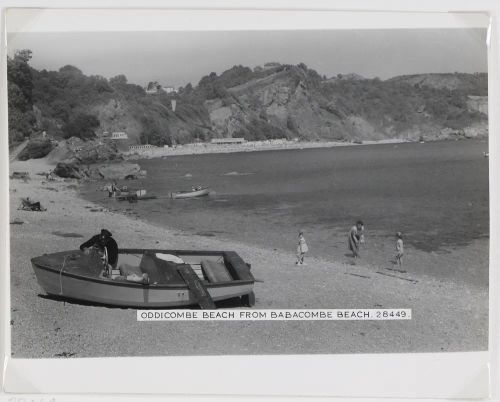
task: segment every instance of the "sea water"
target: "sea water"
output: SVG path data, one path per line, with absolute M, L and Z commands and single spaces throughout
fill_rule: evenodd
M 210 236 L 294 252 L 299 230 L 303 230 L 312 254 L 323 257 L 344 256 L 347 251 L 347 232 L 358 219 L 364 222 L 367 240 L 395 243 L 395 233 L 399 231 L 404 234 L 405 246 L 428 252 L 434 252 L 451 247 L 462 247 L 474 240 L 489 237 L 489 215 L 488 160 L 483 155 L 489 145 L 483 139 L 421 143 L 386 144 L 327 148 L 175 156 L 137 161 L 147 172 L 147 178 L 134 181 L 123 181 L 118 184 L 147 189 L 148 194 L 158 195 L 158 199 L 129 204 L 109 202 L 106 194 L 87 190 L 84 196 L 112 207 L 133 209 L 140 218 L 191 234 Z M 189 189 L 199 186 L 209 186 L 212 192 L 209 196 L 192 199 L 169 199 L 170 192 Z

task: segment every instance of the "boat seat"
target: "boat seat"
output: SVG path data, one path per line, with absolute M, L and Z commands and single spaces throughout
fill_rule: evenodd
M 121 275 L 125 277 L 132 275 L 142 276 L 143 273 L 139 267 L 135 265 L 125 264 L 127 263 L 123 263 L 119 265 L 120 276 Z
M 122 264 L 133 265 L 131 266 L 136 266 L 138 267 L 142 258 L 142 252 L 141 254 L 137 254 L 119 253 L 118 260 L 118 266 Z
M 210 283 L 225 282 L 234 280 L 233 279 L 224 264 L 209 260 L 201 260 L 201 266 L 205 275 Z
M 162 260 L 156 257 L 154 253 L 146 252 L 142 258 L 139 267 L 142 273 L 147 273 L 151 284 L 157 283 L 160 284 L 184 284 L 184 281 L 176 269 L 179 264 Z

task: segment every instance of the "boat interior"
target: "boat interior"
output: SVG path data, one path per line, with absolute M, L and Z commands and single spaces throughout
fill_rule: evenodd
M 117 268 L 122 276 L 147 274 L 149 278 L 149 285 L 162 284 L 185 284 L 184 280 L 178 272 L 179 268 L 187 266 L 191 268 L 201 281 L 212 283 L 229 282 L 238 279 L 236 273 L 230 264 L 225 260 L 224 255 L 215 255 L 211 254 L 199 255 L 192 255 L 172 254 L 147 251 L 143 253 L 120 253 L 118 259 Z
M 109 269 L 109 276 L 103 276 L 104 267 L 102 254 L 95 249 L 88 253 L 77 250 L 60 252 L 32 258 L 33 266 L 44 267 L 62 274 L 67 274 L 104 280 L 135 282 L 152 286 L 159 285 L 185 285 L 186 281 L 199 282 L 204 285 L 219 284 L 228 284 L 235 281 L 255 281 L 248 265 L 234 251 L 205 251 L 161 250 L 133 249 L 120 249 L 117 265 Z

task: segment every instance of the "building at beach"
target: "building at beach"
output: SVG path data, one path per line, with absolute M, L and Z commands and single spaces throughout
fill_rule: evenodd
M 157 148 L 157 146 L 149 144 L 141 144 L 137 145 L 133 145 L 129 146 L 129 150 L 131 151 L 140 150 L 145 150 Z
M 128 139 L 128 135 L 124 132 L 113 132 L 111 136 L 111 139 L 114 140 L 126 140 Z

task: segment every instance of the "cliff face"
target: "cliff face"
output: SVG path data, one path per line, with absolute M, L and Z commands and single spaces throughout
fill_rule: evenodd
M 33 102 L 37 112 L 37 124 L 53 136 L 63 135 L 65 116 L 74 111 L 95 115 L 100 123 L 98 132 L 126 131 L 129 138 L 126 144 L 147 143 L 158 145 L 204 141 L 220 137 L 244 137 L 249 140 L 276 138 L 299 138 L 305 140 L 372 140 L 389 138 L 418 139 L 421 135 L 429 139 L 457 136 L 487 135 L 487 74 L 432 74 L 396 77 L 390 80 L 368 79 L 352 74 L 330 78 L 322 77 L 302 64 L 297 66 L 274 64 L 265 68 L 251 70 L 238 65 L 218 76 L 214 73 L 204 77 L 196 87 L 187 86 L 174 95 L 160 91 L 156 94 L 146 94 L 142 88 L 127 83 L 125 77 L 119 76 L 108 81 L 101 77 L 86 77 L 79 70 L 66 67 L 58 72 L 34 72 Z M 175 99 L 176 104 L 175 112 L 170 101 Z
M 228 106 L 216 99 L 206 103 L 215 134 L 221 136 L 245 136 L 251 138 L 257 121 L 274 128 L 273 134 L 310 140 L 372 140 L 388 138 L 401 138 L 416 139 L 423 135 L 430 139 L 463 134 L 467 127 L 487 126 L 487 75 L 449 74 L 432 74 L 397 78 L 386 81 L 364 79 L 358 75 L 341 76 L 331 79 L 322 79 L 313 71 L 303 66 L 285 66 L 281 69 L 263 78 L 251 79 L 244 83 L 227 89 L 234 103 Z M 484 96 L 475 96 L 470 94 L 480 94 Z

